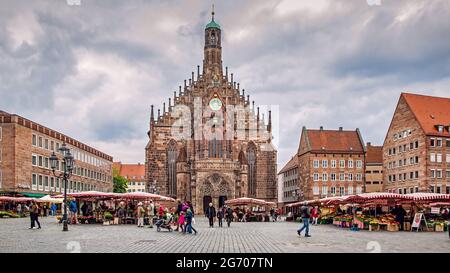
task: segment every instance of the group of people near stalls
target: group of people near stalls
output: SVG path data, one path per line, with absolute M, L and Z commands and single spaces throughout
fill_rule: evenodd
M 280 220 L 281 214 L 281 210 L 272 208 L 269 213 L 262 212 L 258 211 L 256 213 L 247 208 L 241 208 L 237 207 L 233 209 L 229 206 L 225 205 L 219 208 L 216 214 L 216 209 L 214 208 L 211 202 L 205 210 L 205 215 L 209 220 L 211 228 L 212 226 L 213 228 L 215 217 L 218 221 L 219 227 L 222 227 L 222 222 L 225 218 L 229 227 L 232 221 L 237 222 L 248 222 L 252 216 L 254 216 L 257 214 L 265 216 L 268 216 L 271 221 L 276 221 Z

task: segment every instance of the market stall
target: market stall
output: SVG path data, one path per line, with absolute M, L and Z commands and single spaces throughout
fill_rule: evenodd
M 136 224 L 136 210 L 138 203 L 152 200 L 156 206 L 171 207 L 175 206 L 176 199 L 156 194 L 143 192 L 125 193 L 108 193 L 93 191 L 86 191 L 88 192 L 70 193 L 67 194 L 69 200 L 75 200 L 76 202 L 78 212 L 77 219 L 79 223 L 86 224 L 101 223 L 109 225 L 110 224 Z M 119 218 L 118 212 L 119 208 L 121 211 Z M 58 194 L 58 198 L 62 196 Z
M 231 207 L 235 207 L 234 211 L 235 211 L 238 216 L 238 221 L 251 221 L 249 222 L 258 221 L 258 222 L 265 221 L 270 221 L 270 216 L 269 212 L 270 208 L 276 207 L 276 203 L 272 202 L 264 201 L 266 200 L 244 197 L 240 197 L 242 198 L 238 198 L 225 201 L 225 204 Z
M 380 192 L 353 195 L 333 197 L 305 201 L 293 203 L 286 206 L 288 210 L 294 211 L 304 205 L 311 206 L 319 206 L 322 212 L 319 223 L 325 224 L 332 223 L 339 227 L 357 230 L 363 229 L 372 231 L 385 230 L 389 231 L 410 230 L 414 227 L 413 220 L 418 219 L 419 223 L 417 229 L 432 231 L 443 231 L 448 228 L 445 220 L 446 216 L 442 214 L 450 203 L 450 195 L 446 194 L 425 193 L 401 194 Z
M 1 196 L 0 197 L 0 218 L 17 218 L 24 217 L 28 215 L 27 207 L 29 207 L 30 203 L 35 200 L 34 198 L 24 197 Z

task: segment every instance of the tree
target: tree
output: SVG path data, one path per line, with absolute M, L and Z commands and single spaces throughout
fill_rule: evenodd
M 117 171 L 115 170 L 114 169 L 113 176 L 113 192 L 116 193 L 126 193 L 127 191 L 128 180 L 124 177 L 119 175 Z

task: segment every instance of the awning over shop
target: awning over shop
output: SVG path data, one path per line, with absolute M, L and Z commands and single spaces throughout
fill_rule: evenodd
M 264 200 L 260 199 L 251 198 L 245 197 L 241 197 L 243 198 L 239 198 L 228 200 L 226 200 L 225 203 L 227 205 L 237 206 L 244 205 L 255 205 L 266 206 L 277 205 L 273 202 L 268 202 Z
M 36 193 L 32 193 L 20 192 L 17 194 L 20 194 L 26 197 L 35 198 L 40 198 L 45 196 L 47 194 Z
M 36 202 L 45 203 L 63 203 L 63 199 L 61 198 L 56 198 L 49 196 L 51 195 L 47 195 L 39 199 L 36 199 Z

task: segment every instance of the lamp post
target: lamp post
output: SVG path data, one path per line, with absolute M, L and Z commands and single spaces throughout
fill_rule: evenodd
M 67 214 L 67 188 L 68 180 L 72 174 L 73 169 L 74 165 L 74 158 L 67 147 L 65 143 L 58 149 L 62 157 L 61 162 L 62 160 L 62 172 L 58 176 L 56 173 L 56 169 L 60 161 L 54 151 L 50 158 L 51 168 L 54 176 L 58 178 L 62 178 L 64 183 L 64 201 L 63 224 L 63 231 L 68 231 Z

